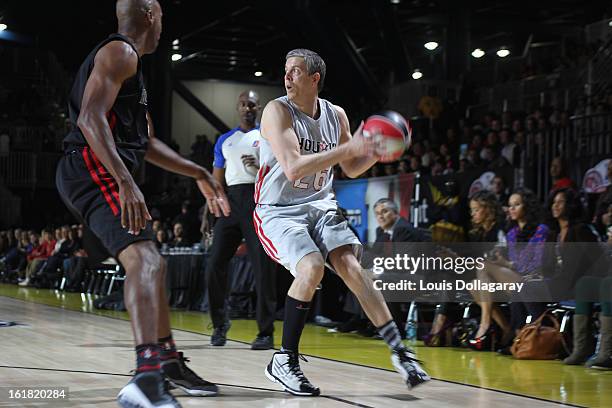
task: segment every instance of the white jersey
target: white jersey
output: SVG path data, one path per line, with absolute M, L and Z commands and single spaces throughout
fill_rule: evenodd
M 251 167 L 245 167 L 241 158 L 242 155 L 252 155 L 259 161 L 259 149 L 261 138 L 259 126 L 247 132 L 237 127 L 219 137 L 215 145 L 214 152 L 214 167 L 221 168 L 225 168 L 225 178 L 227 186 L 242 184 L 251 184 L 255 183 L 255 177 L 258 169 Z
M 265 205 L 276 205 L 283 206 L 296 205 L 317 200 L 334 200 L 334 194 L 332 188 L 333 173 L 331 167 L 307 176 L 293 182 L 289 181 L 275 157 L 264 134 L 261 140 L 260 151 L 260 167 L 255 188 L 255 203 Z M 336 110 L 332 104 L 326 100 L 318 98 L 319 110 L 319 119 L 314 119 L 299 110 L 287 97 L 283 96 L 275 100 L 284 104 L 291 116 L 294 130 L 297 136 L 302 156 L 336 148 L 339 144 L 340 128 L 339 118 Z

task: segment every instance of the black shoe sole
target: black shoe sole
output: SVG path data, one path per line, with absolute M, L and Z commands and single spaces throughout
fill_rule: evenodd
M 252 343 L 251 348 L 251 350 L 269 350 L 274 349 L 274 346 L 269 344 L 267 345 L 253 345 Z
M 175 388 L 180 390 L 186 394 L 190 396 L 208 397 L 215 396 L 219 394 L 218 390 L 214 391 L 196 390 L 192 390 L 170 380 L 168 380 L 171 386 Z

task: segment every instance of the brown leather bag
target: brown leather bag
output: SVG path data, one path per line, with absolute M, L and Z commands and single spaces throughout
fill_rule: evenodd
M 564 347 L 566 350 L 565 341 L 559 328 L 559 324 L 556 318 L 548 312 L 544 312 L 534 323 L 524 326 L 516 337 L 511 347 L 512 354 L 516 359 L 537 360 L 555 360 Z M 547 316 L 553 323 L 554 327 L 542 326 L 542 322 Z

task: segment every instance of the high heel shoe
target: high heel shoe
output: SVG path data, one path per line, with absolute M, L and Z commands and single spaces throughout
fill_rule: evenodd
M 495 351 L 496 336 L 496 332 L 493 328 L 489 328 L 483 336 L 473 338 L 468 341 L 468 345 L 472 350 L 483 351 Z
M 447 346 L 452 343 L 452 334 L 451 330 L 455 322 L 447 319 L 441 328 L 435 333 L 429 333 L 423 337 L 424 345 L 430 347 L 436 347 Z

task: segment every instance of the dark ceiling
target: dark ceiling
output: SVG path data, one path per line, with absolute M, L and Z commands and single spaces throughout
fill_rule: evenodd
M 472 48 L 480 47 L 489 53 L 478 63 L 483 64 L 494 59 L 494 51 L 501 46 L 508 46 L 514 55 L 520 55 L 530 35 L 533 42 L 555 45 L 564 37 L 580 37 L 585 25 L 612 15 L 612 7 L 608 1 L 559 0 L 516 1 L 508 0 L 334 0 L 234 1 L 161 0 L 164 11 L 164 30 L 162 38 L 169 53 L 172 40 L 179 39 L 179 50 L 184 59 L 173 63 L 173 76 L 183 79 L 215 78 L 280 84 L 285 53 L 292 48 L 305 47 L 318 50 L 328 63 L 329 85 L 345 88 L 365 87 L 367 97 L 375 97 L 380 85 L 406 80 L 414 68 L 421 68 L 430 78 L 454 79 L 471 64 L 469 54 Z M 9 25 L 9 29 L 32 38 L 38 46 L 51 48 L 69 71 L 74 71 L 87 53 L 97 42 L 115 29 L 113 0 L 30 1 L 6 0 L 0 3 L 1 21 Z M 440 47 L 432 52 L 425 49 L 422 44 L 433 39 L 440 43 Z M 254 76 L 255 70 L 264 72 L 260 79 Z

